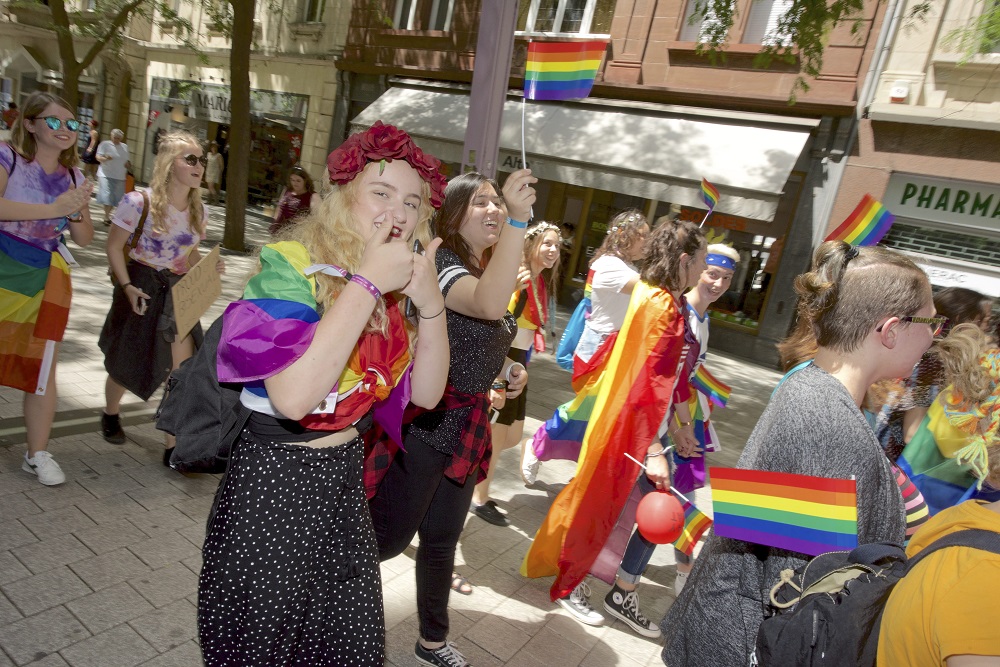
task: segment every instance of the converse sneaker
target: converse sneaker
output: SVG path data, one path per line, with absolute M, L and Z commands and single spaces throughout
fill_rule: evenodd
M 111 415 L 102 412 L 101 423 L 101 427 L 102 437 L 108 442 L 112 444 L 124 444 L 127 439 L 121 425 L 119 414 Z
M 419 663 L 433 667 L 471 667 L 470 663 L 466 660 L 464 656 L 455 648 L 453 643 L 449 642 L 438 648 L 434 649 L 428 649 L 423 647 L 419 641 L 416 644 L 414 654 Z
M 500 512 L 495 501 L 489 500 L 482 505 L 471 504 L 470 511 L 482 519 L 494 525 L 504 527 L 509 525 L 510 521 L 504 514 Z
M 593 626 L 599 626 L 603 625 L 605 619 L 602 615 L 594 610 L 589 603 L 589 598 L 591 591 L 589 587 L 585 582 L 581 582 L 568 596 L 558 599 L 557 603 L 570 613 L 574 617 L 582 623 Z
M 529 486 L 534 484 L 537 480 L 537 476 L 541 461 L 537 458 L 533 449 L 532 443 L 529 441 L 524 444 L 524 450 L 521 463 L 521 475 L 525 484 Z
M 22 469 L 26 472 L 32 473 L 36 475 L 41 484 L 51 486 L 61 484 L 65 482 L 65 475 L 59 466 L 47 451 L 41 451 L 36 453 L 34 457 L 29 458 L 26 451 L 22 465 Z
M 679 597 L 686 584 L 688 578 L 689 572 L 677 571 L 674 583 L 674 587 L 675 595 Z
M 615 585 L 605 598 L 604 607 L 612 616 L 624 622 L 641 635 L 651 638 L 658 638 L 661 634 L 659 627 L 644 616 L 639 609 L 637 591 L 625 591 Z

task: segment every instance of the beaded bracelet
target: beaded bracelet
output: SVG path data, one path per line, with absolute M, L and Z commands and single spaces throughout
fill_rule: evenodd
M 526 228 L 528 224 L 527 222 L 518 221 L 508 216 L 506 220 L 507 224 L 515 228 L 522 229 Z
M 376 286 L 364 277 L 358 274 L 354 274 L 350 276 L 349 281 L 358 284 L 368 291 L 377 301 L 381 299 L 382 295 Z

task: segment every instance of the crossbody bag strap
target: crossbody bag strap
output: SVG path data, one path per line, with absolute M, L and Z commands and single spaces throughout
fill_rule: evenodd
M 911 571 L 920 561 L 934 552 L 948 547 L 961 546 L 1000 554 L 1000 533 L 991 530 L 975 529 L 965 529 L 947 535 L 935 541 L 914 558 L 908 562 L 907 572 Z
M 137 246 L 138 242 L 141 237 L 149 211 L 150 204 L 148 195 L 145 190 L 141 190 L 140 193 L 143 199 L 143 207 L 140 219 L 136 228 L 127 244 L 129 248 L 133 249 Z

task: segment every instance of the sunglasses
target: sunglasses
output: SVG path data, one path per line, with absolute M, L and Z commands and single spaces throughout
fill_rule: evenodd
M 68 119 L 64 121 L 57 117 L 49 116 L 42 119 L 51 130 L 56 131 L 60 129 L 64 123 L 67 129 L 72 132 L 77 132 L 83 123 L 76 119 Z
M 196 166 L 199 162 L 203 167 L 207 166 L 208 160 L 206 156 L 196 156 L 193 154 L 189 154 L 182 157 L 185 163 L 190 166 Z
M 932 317 L 910 316 L 904 316 L 899 318 L 900 322 L 905 322 L 931 325 L 932 333 L 935 337 L 940 334 L 949 322 L 949 318 L 945 317 Z M 875 330 L 880 333 L 884 326 L 884 323 Z

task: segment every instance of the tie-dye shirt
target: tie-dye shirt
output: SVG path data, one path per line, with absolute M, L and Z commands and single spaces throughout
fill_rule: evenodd
M 3 198 L 18 202 L 36 204 L 49 204 L 73 186 L 74 182 L 69 169 L 61 165 L 51 174 L 47 174 L 37 161 L 29 161 L 20 155 L 15 156 L 13 149 L 9 144 L 0 142 L 0 165 L 8 176 L 8 181 Z M 20 221 L 0 220 L 0 229 L 31 243 L 49 250 L 55 250 L 62 232 L 68 224 L 65 217 L 58 218 Z M 79 169 L 73 169 L 76 183 L 83 183 L 83 176 Z
M 130 250 L 130 256 L 135 260 L 158 269 L 168 269 L 176 274 L 185 274 L 189 269 L 188 258 L 192 251 L 205 237 L 204 233 L 198 235 L 191 229 L 187 211 L 179 211 L 171 205 L 167 207 L 166 232 L 154 232 L 154 223 L 151 212 L 147 217 L 140 240 L 134 249 Z M 127 194 L 117 206 L 112 222 L 116 225 L 132 232 L 136 229 L 143 210 L 143 199 L 139 190 Z M 202 203 L 203 220 L 208 220 L 208 214 Z

